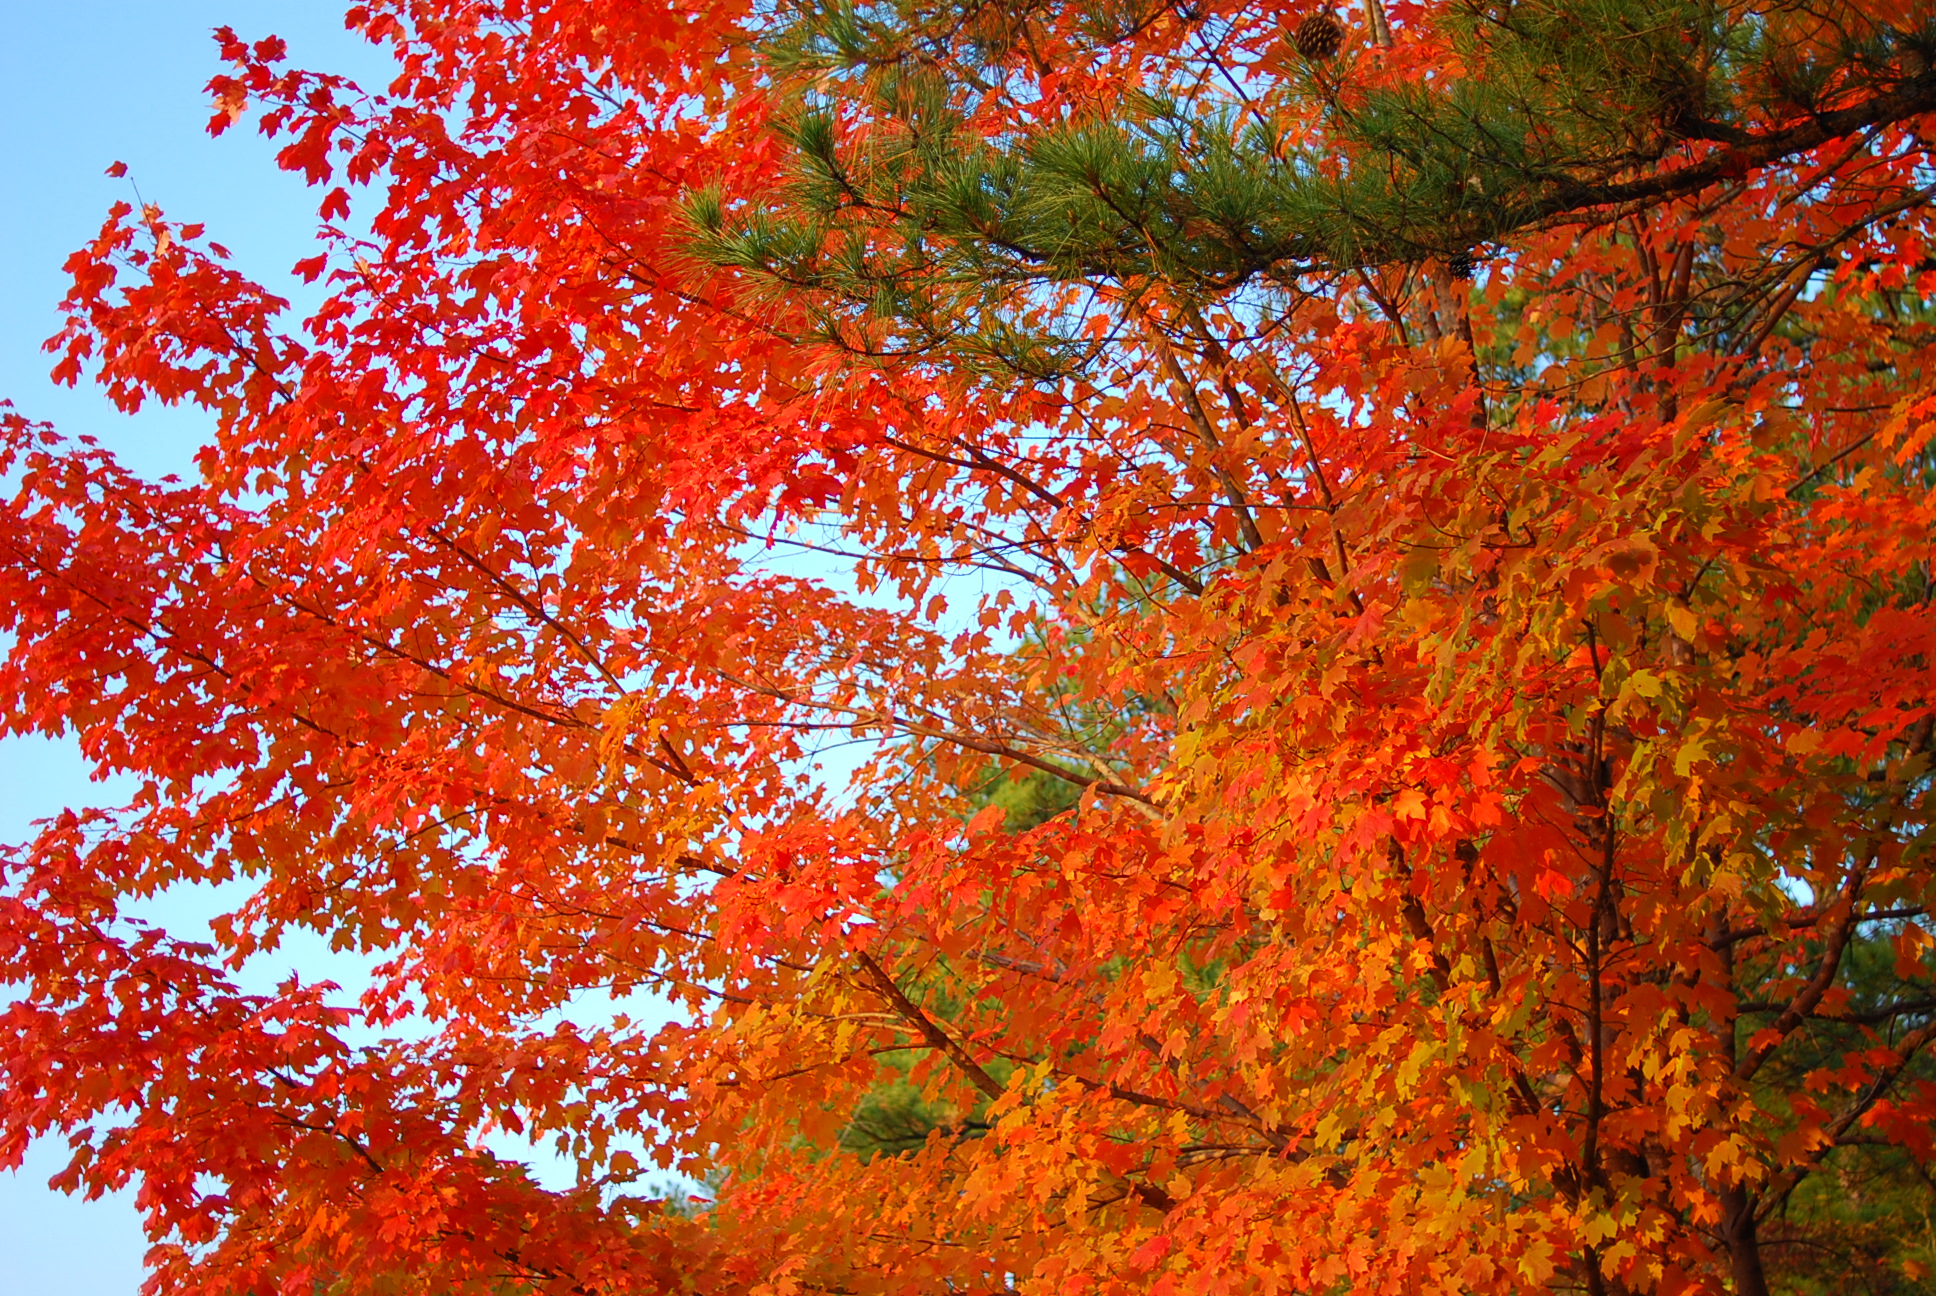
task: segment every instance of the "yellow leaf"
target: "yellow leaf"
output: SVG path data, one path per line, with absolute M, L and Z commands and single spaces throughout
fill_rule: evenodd
M 1666 611 L 1666 618 L 1675 635 L 1685 641 L 1692 642 L 1699 628 L 1699 619 L 1692 609 L 1678 602 L 1668 604 Z

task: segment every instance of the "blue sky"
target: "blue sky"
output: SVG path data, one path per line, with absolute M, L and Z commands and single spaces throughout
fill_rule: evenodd
M 288 267 L 308 253 L 319 195 L 273 167 L 272 148 L 251 132 L 235 131 L 211 141 L 203 129 L 210 112 L 202 86 L 221 69 L 210 32 L 227 24 L 249 39 L 275 33 L 290 42 L 292 63 L 380 82 L 382 59 L 341 28 L 342 3 L 247 0 L 40 0 L 15 0 L 0 27 L 0 282 L 0 393 L 23 413 L 95 437 L 143 474 L 186 473 L 207 424 L 193 412 L 151 408 L 123 417 L 92 390 L 53 387 L 39 343 L 58 329 L 63 259 L 97 230 L 110 203 L 139 195 L 176 219 L 202 221 L 235 255 L 238 266 L 286 296 L 302 297 Z M 38 1147 L 18 1174 L 0 1174 L 0 1296 L 135 1296 L 144 1242 L 131 1200 L 83 1202 L 52 1193 L 44 1184 L 61 1163 L 60 1147 Z M 69 805 L 106 800 L 114 791 L 89 782 L 80 756 L 66 743 L 0 740 L 0 840 L 20 841 L 32 820 Z M 114 181 L 102 173 L 116 159 L 129 164 L 128 178 Z

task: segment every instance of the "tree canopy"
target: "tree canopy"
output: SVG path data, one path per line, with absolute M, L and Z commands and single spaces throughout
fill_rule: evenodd
M 1424 3 L 892 0 L 868 3 L 378 0 L 346 16 L 400 68 L 382 89 L 288 67 L 282 42 L 221 32 L 213 132 L 253 122 L 321 193 L 316 307 L 299 319 L 193 224 L 124 203 L 73 259 L 56 375 L 209 413 L 197 481 L 143 481 L 94 444 L 6 411 L 0 433 L 0 732 L 64 735 L 138 789 L 124 807 L 66 812 L 0 855 L 0 1163 L 49 1134 L 73 1147 L 68 1189 L 141 1188 L 155 1294 L 320 1293 L 1739 1293 L 1921 1290 L 1936 1265 L 1936 867 L 1930 798 L 1936 701 L 1935 11 L 1921 0 L 1515 0 Z M 375 961 L 369 986 L 246 988 L 244 970 L 300 930 Z M 141 902 L 167 887 L 221 882 L 248 897 L 199 943 L 140 922 Z M 560 1190 L 488 1138 L 504 1130 L 562 1152 L 577 1176 Z M 671 1170 L 708 1184 L 702 1201 L 663 1188 Z

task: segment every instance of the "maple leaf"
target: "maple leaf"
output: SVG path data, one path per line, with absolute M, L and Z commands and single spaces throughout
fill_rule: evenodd
M 0 699 L 7 732 L 61 733 L 140 789 L 124 808 L 61 815 L 0 856 L 0 1150 L 65 1134 L 69 1191 L 141 1187 L 156 1291 L 1271 1292 L 1736 1291 L 1921 1281 L 1934 1072 L 1931 798 L 1936 335 L 1927 303 L 1936 35 L 1927 5 L 1703 6 L 1680 0 L 1347 9 L 1322 57 L 1286 53 L 1312 7 L 640 5 L 564 0 L 514 14 L 451 0 L 378 1 L 348 14 L 405 72 L 384 96 L 286 64 L 283 44 L 220 31 L 215 131 L 252 113 L 337 222 L 368 196 L 368 236 L 331 231 L 296 273 L 329 292 L 303 319 L 160 209 L 120 206 L 71 261 L 57 376 L 98 381 L 121 406 L 191 401 L 215 421 L 195 483 L 142 481 L 91 443 L 0 413 Z M 302 929 L 374 964 L 367 985 L 244 991 L 237 970 Z M 247 890 L 206 942 L 182 942 L 128 917 L 142 896 L 207 881 Z M 577 1178 L 556 1190 L 496 1146 L 505 1131 L 558 1150 Z

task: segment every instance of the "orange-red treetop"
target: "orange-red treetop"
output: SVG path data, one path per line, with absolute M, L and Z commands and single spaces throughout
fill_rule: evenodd
M 123 206 L 75 257 L 58 373 L 102 382 L 119 403 L 192 401 L 216 420 L 197 483 L 139 481 L 98 450 L 8 415 L 0 551 L 6 731 L 64 733 L 140 789 L 123 809 L 58 818 L 1 863 L 0 1153 L 53 1131 L 75 1146 L 70 1187 L 141 1186 L 157 1292 L 1298 1292 L 1751 1291 L 1785 1263 L 1766 1245 L 1823 1167 L 1882 1142 L 1928 1166 L 1936 1095 L 1919 1053 L 1931 1036 L 1932 403 L 1929 72 L 1910 42 L 1801 110 L 1739 85 L 1728 139 L 1678 127 L 1598 178 L 1577 206 L 1534 211 L 1464 263 L 1420 253 L 1192 277 L 1109 272 L 1018 286 L 1007 310 L 1080 322 L 1085 367 L 1029 381 L 934 350 L 875 359 L 824 282 L 788 290 L 695 253 L 694 191 L 751 211 L 795 175 L 794 92 L 754 39 L 779 21 L 761 5 L 396 1 L 349 14 L 403 69 L 383 95 L 281 66 L 281 43 L 224 37 L 214 129 L 255 119 L 322 193 L 321 306 L 299 324 L 193 228 Z M 1140 8 L 1099 35 L 1089 7 L 1005 6 L 995 63 L 1011 78 L 963 119 L 1006 146 L 1161 86 L 1267 124 L 1293 149 L 1324 141 L 1353 95 L 1460 74 L 1446 6 L 1390 4 L 1388 39 L 1348 13 L 1345 54 L 1315 67 L 1286 43 L 1308 4 Z M 236 987 L 242 962 L 300 927 L 384 960 L 361 998 L 297 979 L 264 996 Z M 200 946 L 126 921 L 123 908 L 165 886 L 240 878 L 250 897 Z M 898 1154 L 857 1152 L 842 1131 L 907 1078 L 926 1131 Z M 976 789 L 1023 776 L 1081 789 L 1076 807 L 1020 833 Z M 553 1192 L 479 1143 L 494 1128 L 564 1143 L 579 1186 Z M 646 1201 L 638 1135 L 665 1166 L 714 1177 L 717 1201 L 695 1214 Z M 682 1014 L 663 1030 L 583 1007 L 589 991 L 659 995 Z M 811 766 L 841 742 L 867 756 L 851 793 Z M 1900 4 L 1829 6 L 1871 36 Z M 946 34 L 907 54 L 956 71 Z

